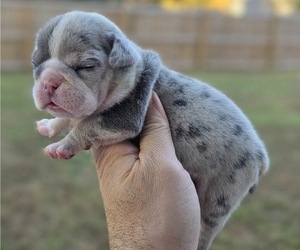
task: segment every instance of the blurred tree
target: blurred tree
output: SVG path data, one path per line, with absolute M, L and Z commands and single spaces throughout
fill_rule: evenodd
M 295 1 L 295 5 L 298 11 L 300 10 L 300 0 L 293 0 Z
M 283 16 L 287 16 L 295 13 L 295 11 L 300 10 L 300 0 L 272 0 L 272 6 L 275 12 L 279 15 Z

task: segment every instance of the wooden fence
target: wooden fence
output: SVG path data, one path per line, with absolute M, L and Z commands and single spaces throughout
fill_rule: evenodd
M 1 63 L 2 71 L 9 71 L 26 70 L 31 68 L 30 58 L 36 31 L 51 17 L 74 9 L 99 12 L 111 19 L 134 41 L 143 47 L 150 48 L 159 52 L 165 63 L 171 67 L 182 70 L 198 69 L 239 70 L 284 69 L 300 69 L 300 20 L 299 16 L 284 19 L 262 16 L 235 18 L 214 13 L 201 12 L 189 13 L 168 13 L 158 9 L 109 7 L 98 4 L 80 3 L 59 3 L 55 2 L 51 3 L 27 2 L 23 3 L 10 1 L 4 1 L 1 6 L 2 24 L 1 38 L 2 54 Z

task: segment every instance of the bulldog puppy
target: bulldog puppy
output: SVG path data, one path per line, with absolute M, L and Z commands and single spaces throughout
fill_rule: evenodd
M 94 143 L 111 144 L 136 137 L 141 131 L 153 89 L 160 98 L 167 114 L 178 159 L 190 174 L 196 186 L 201 207 L 201 233 L 198 249 L 208 249 L 213 239 L 222 228 L 232 212 L 246 195 L 250 189 L 256 185 L 260 175 L 267 171 L 269 162 L 265 147 L 249 121 L 237 106 L 226 96 L 211 86 L 173 71 L 163 66 L 159 57 L 155 52 L 141 49 L 131 41 L 110 21 L 99 14 L 80 12 L 71 12 L 51 19 L 38 33 L 32 59 L 35 83 L 33 89 L 33 95 L 36 107 L 40 110 L 45 110 L 57 118 L 37 121 L 37 129 L 42 135 L 52 137 L 62 133 L 68 133 L 63 139 L 46 147 L 45 151 L 51 158 L 67 159 L 89 147 Z

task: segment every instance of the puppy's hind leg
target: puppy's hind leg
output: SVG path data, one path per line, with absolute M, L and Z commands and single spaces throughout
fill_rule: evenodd
M 206 191 L 204 197 L 200 197 L 201 215 L 201 229 L 198 250 L 208 250 L 213 240 L 223 227 L 233 211 L 239 204 L 243 198 L 248 192 L 249 188 L 252 184 L 243 184 L 239 183 L 238 185 L 230 183 L 224 175 L 223 179 L 215 180 L 211 182 Z M 201 187 L 196 187 L 199 194 L 201 191 Z
M 209 201 L 206 200 L 204 204 L 201 208 L 201 226 L 200 237 L 198 246 L 198 250 L 208 250 L 213 240 L 220 230 L 221 230 L 228 219 L 233 209 L 229 203 L 223 195 L 220 195 L 220 197 L 216 199 L 216 201 L 211 200 Z

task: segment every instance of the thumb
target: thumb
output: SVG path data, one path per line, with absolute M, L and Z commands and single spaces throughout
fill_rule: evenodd
M 155 92 L 153 92 L 151 101 L 146 115 L 144 127 L 141 134 L 140 147 L 140 154 L 148 155 L 155 158 L 160 157 L 165 158 L 166 156 L 169 157 L 175 155 L 175 151 L 172 138 L 168 120 L 167 116 L 160 100 Z

